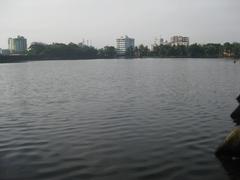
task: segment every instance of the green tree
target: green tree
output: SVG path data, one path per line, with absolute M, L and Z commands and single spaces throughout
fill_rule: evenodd
M 233 43 L 232 46 L 232 50 L 234 58 L 240 58 L 240 43 Z
M 106 46 L 103 48 L 98 50 L 98 56 L 102 58 L 115 58 L 117 53 L 116 54 L 116 50 L 115 47 L 111 46 Z
M 149 46 L 144 46 L 142 43 L 138 48 L 139 57 L 146 57 L 150 55 L 150 51 L 148 47 Z
M 204 49 L 201 45 L 195 44 L 193 44 L 189 46 L 189 56 L 195 58 L 205 57 L 205 54 Z
M 135 56 L 134 47 L 131 47 L 127 49 L 126 52 L 126 57 L 130 58 L 134 58 Z

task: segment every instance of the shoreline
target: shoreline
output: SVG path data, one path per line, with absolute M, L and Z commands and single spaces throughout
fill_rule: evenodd
M 0 64 L 13 63 L 21 63 L 39 61 L 67 61 L 65 60 L 75 61 L 96 60 L 100 60 L 107 59 L 111 60 L 112 59 L 150 59 L 148 58 L 155 59 L 192 59 L 218 59 L 235 60 L 239 60 L 237 59 L 226 57 L 141 57 L 137 57 L 129 58 L 125 57 L 118 58 L 120 57 L 106 58 L 82 58 L 84 59 L 78 58 L 48 58 L 38 57 L 20 56 L 7 56 L 7 59 L 6 56 L 0 56 Z

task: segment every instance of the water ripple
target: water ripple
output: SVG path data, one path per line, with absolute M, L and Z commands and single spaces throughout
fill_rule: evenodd
M 54 180 L 83 179 L 99 180 L 114 179 L 137 179 L 191 180 L 204 179 L 228 179 L 225 171 L 212 153 L 233 126 L 229 115 L 237 104 L 234 100 L 238 94 L 240 81 L 240 67 L 228 60 L 216 59 L 145 59 L 143 60 L 110 60 L 33 62 L 18 64 L 8 64 L 0 65 L 0 90 L 1 94 L 0 103 L 0 179 L 9 180 L 15 179 Z

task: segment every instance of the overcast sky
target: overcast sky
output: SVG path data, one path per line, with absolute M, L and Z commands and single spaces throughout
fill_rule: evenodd
M 94 46 L 98 47 L 102 47 L 106 45 L 115 45 L 115 39 L 122 35 L 128 35 L 136 39 L 136 43 L 152 44 L 155 37 L 161 36 L 167 40 L 172 35 L 178 34 L 190 37 L 191 42 L 205 43 L 210 42 L 240 41 L 240 0 L 0 0 L 0 48 L 7 48 L 7 41 L 8 37 L 14 37 L 18 35 L 24 35 L 28 40 L 28 44 L 35 41 L 48 43 L 57 42 L 62 42 L 67 43 L 72 42 L 76 43 L 81 42 L 83 38 L 91 40 Z

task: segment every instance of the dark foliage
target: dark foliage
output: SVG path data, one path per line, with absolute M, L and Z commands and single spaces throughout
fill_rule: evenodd
M 111 46 L 106 46 L 103 48 L 98 50 L 98 57 L 101 58 L 115 58 L 117 54 L 116 51 L 115 47 Z
M 134 54 L 138 57 L 150 57 L 148 56 L 155 57 L 178 57 L 199 58 L 219 58 L 223 57 L 240 58 L 240 43 L 232 43 L 234 44 L 227 43 L 223 44 L 225 45 L 217 44 L 216 44 L 211 43 L 202 45 L 198 44 L 193 44 L 189 46 L 175 46 L 167 45 L 153 46 L 152 50 L 150 51 L 147 46 L 140 45 L 140 46 L 135 48 L 135 52 Z
M 97 58 L 98 56 L 98 50 L 93 47 L 86 46 L 82 45 L 80 46 L 73 43 L 69 43 L 68 45 L 60 43 L 54 43 L 50 45 L 48 45 L 40 43 L 36 43 L 31 45 L 28 52 L 28 56 L 38 57 L 42 58 L 51 59 L 86 59 Z
M 170 57 L 181 58 L 219 58 L 223 57 L 236 58 L 240 58 L 240 43 L 233 43 L 215 44 L 214 43 L 201 45 L 199 44 L 193 44 L 189 46 L 185 46 L 157 45 L 153 46 L 151 51 L 148 46 L 141 45 L 133 48 L 129 48 L 126 53 L 126 58 L 134 58 L 155 57 L 166 58 Z M 0 56 L 1 63 L 4 60 L 23 60 L 21 59 L 31 60 L 40 59 L 38 60 L 57 59 L 86 59 L 109 58 L 113 58 L 117 57 L 117 52 L 114 46 L 106 46 L 101 49 L 97 49 L 91 46 L 88 46 L 81 44 L 78 45 L 73 43 L 66 44 L 60 43 L 47 44 L 39 43 L 33 43 L 30 47 L 26 55 L 16 57 L 10 56 Z

